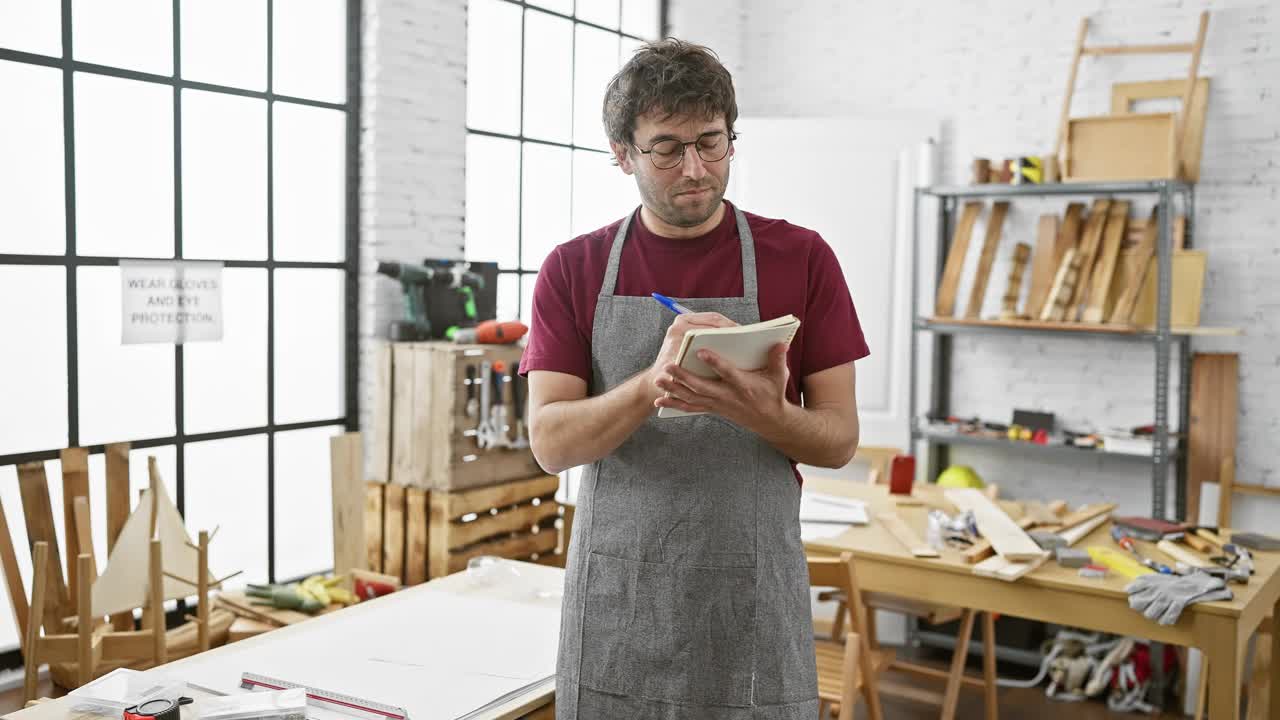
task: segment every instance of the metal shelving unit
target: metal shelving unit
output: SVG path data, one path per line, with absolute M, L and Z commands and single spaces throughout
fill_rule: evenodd
M 1051 462 L 1077 457 L 1103 457 L 1117 461 L 1150 463 L 1153 517 L 1169 518 L 1166 497 L 1170 467 L 1176 468 L 1175 515 L 1180 518 L 1185 514 L 1186 441 L 1181 438 L 1172 450 L 1168 442 L 1171 432 L 1184 433 L 1189 426 L 1190 382 L 1190 334 L 1177 332 L 1170 326 L 1174 203 L 1179 200 L 1187 220 L 1184 248 L 1193 245 L 1194 189 L 1191 184 L 1170 180 L 1032 185 L 936 186 L 916 189 L 913 201 L 913 217 L 919 222 L 922 200 L 933 197 L 937 200 L 936 280 L 940 282 L 951 240 L 958 200 L 979 198 L 1006 199 L 1035 197 L 1155 195 L 1158 209 L 1156 326 L 1137 330 L 1071 323 L 1055 328 L 988 323 L 922 317 L 919 311 L 919 229 L 913 230 L 912 307 L 913 325 L 910 344 L 910 437 L 928 443 L 928 477 L 936 477 L 949 460 L 949 446 L 963 444 L 985 446 L 1003 450 L 1033 453 Z M 1154 350 L 1154 451 L 1152 457 L 1090 452 L 1065 447 L 1035 446 L 1033 450 L 1018 443 L 935 432 L 921 426 L 917 400 L 918 340 L 924 331 L 935 335 L 934 348 L 928 360 L 932 381 L 926 411 L 938 415 L 950 415 L 950 388 L 952 335 L 967 333 L 990 333 L 1098 339 L 1151 344 Z M 1179 383 L 1176 431 L 1170 427 L 1169 407 L 1171 355 L 1176 350 L 1178 357 Z

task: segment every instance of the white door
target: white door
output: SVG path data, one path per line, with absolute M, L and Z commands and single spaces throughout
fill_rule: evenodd
M 929 117 L 895 115 L 818 118 L 741 118 L 736 125 L 739 134 L 727 197 L 749 212 L 785 220 L 818 231 L 835 252 L 844 273 L 872 355 L 857 363 L 857 391 L 861 423 L 861 444 L 909 448 L 908 421 L 912 199 L 914 186 L 933 182 L 933 145 L 925 143 L 938 135 L 938 120 Z M 921 268 L 932 267 L 932 255 L 921 255 Z M 844 328 L 823 327 L 820 332 L 845 332 Z M 921 297 L 931 297 L 933 291 L 922 288 Z M 823 472 L 815 468 L 801 468 L 805 473 Z

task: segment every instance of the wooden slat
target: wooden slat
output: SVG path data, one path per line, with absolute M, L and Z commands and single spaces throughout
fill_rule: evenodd
M 391 452 L 392 456 L 390 484 L 404 486 L 417 483 L 425 478 L 415 478 L 415 473 L 424 469 L 415 457 L 415 450 L 422 452 L 420 439 L 414 433 L 415 409 L 426 403 L 419 395 L 415 383 L 415 366 L 418 356 L 412 343 L 395 343 L 392 347 L 394 369 L 392 379 L 394 396 L 400 399 L 392 408 L 392 419 Z
M 877 514 L 877 519 L 896 540 L 915 557 L 940 557 L 939 553 L 919 538 L 916 534 L 898 515 L 890 513 Z
M 983 537 L 976 540 L 973 545 L 962 554 L 964 561 L 969 564 L 976 564 L 994 555 L 995 551 L 989 539 Z M 1019 527 L 1025 530 L 1035 525 L 1035 520 L 1031 517 L 1025 517 L 1016 521 Z
M 366 568 L 367 556 L 365 519 L 366 515 L 366 486 L 362 476 L 363 445 L 361 433 L 355 432 L 331 437 L 330 444 L 334 572 L 338 575 L 345 575 L 353 568 Z
M 1207 558 L 1200 556 L 1185 548 L 1180 547 L 1175 543 L 1169 540 L 1161 540 L 1156 543 L 1157 549 L 1165 554 L 1175 562 L 1179 562 L 1195 568 L 1210 568 L 1214 566 Z
M 406 585 L 415 585 L 426 581 L 428 570 L 428 523 L 427 490 L 419 488 L 408 488 L 406 492 L 405 523 L 406 528 L 404 581 Z
M 1081 318 L 1086 323 L 1101 323 L 1107 315 L 1109 297 L 1112 286 L 1113 278 L 1130 206 L 1129 201 L 1114 201 L 1109 209 L 1103 244 L 1100 250 Z
M 114 548 L 118 537 L 131 512 L 129 466 L 130 443 L 117 443 L 104 446 L 106 472 L 106 507 L 108 552 Z M 122 612 L 110 617 L 111 625 L 116 631 L 131 631 L 134 627 L 134 619 L 131 612 Z
M 1084 43 L 1088 28 L 1088 17 L 1081 19 L 1078 30 L 1062 108 L 1060 112 L 1060 121 L 1054 151 L 1054 157 L 1062 161 L 1070 115 L 1071 102 L 1074 91 L 1078 69 L 1084 48 Z M 1065 175 L 1065 166 L 1063 170 Z
M 33 548 L 37 542 L 47 542 L 49 547 L 48 554 L 53 567 L 50 571 L 43 618 L 46 630 L 51 633 L 59 633 L 64 610 L 70 606 L 67 586 L 64 581 L 61 558 L 57 541 L 45 467 L 42 461 L 18 465 L 18 473 L 29 545 Z
M 48 541 L 42 540 L 34 542 L 32 547 L 33 567 L 33 580 L 31 601 L 26 629 L 26 640 L 24 644 L 28 653 L 24 658 L 24 700 L 29 702 L 35 698 L 38 668 L 42 660 L 40 652 L 41 626 L 43 618 L 47 617 L 46 598 L 46 591 L 50 584 L 51 566 L 60 572 L 60 565 L 50 559 Z M 52 632 L 56 632 L 56 624 L 50 626 Z
M 260 635 L 275 629 L 275 627 L 266 623 L 247 618 L 240 617 L 236 619 L 232 624 L 229 630 L 228 637 L 228 644 Z
M 74 500 L 78 497 L 88 497 L 88 450 L 84 448 L 65 448 L 60 453 L 60 460 L 62 475 L 62 506 L 64 518 L 64 545 L 66 552 L 66 576 L 68 584 L 68 593 L 71 598 L 78 597 L 76 570 L 77 558 L 81 550 L 74 519 Z
M 85 685 L 92 681 L 95 669 L 93 640 L 92 593 L 92 579 L 97 574 L 93 571 L 91 555 L 81 553 L 77 558 L 73 575 L 78 591 L 76 598 L 77 622 L 77 657 L 78 673 L 81 686 Z
M 1188 434 L 1187 487 L 1187 522 L 1199 523 L 1200 487 L 1203 482 L 1218 482 L 1223 458 L 1236 455 L 1238 408 L 1239 355 L 1230 353 L 1195 353 L 1191 365 L 1191 385 L 1190 426 Z
M 1014 319 L 1018 317 L 1017 307 L 1021 289 L 1022 279 L 1030 252 L 1030 246 L 1025 243 L 1017 243 L 1015 249 L 1009 274 L 1006 292 L 1002 300 L 1002 309 L 1000 315 L 1000 319 Z
M 96 579 L 98 574 L 91 530 L 91 518 L 88 496 L 77 496 L 73 504 L 72 525 L 74 533 L 67 535 L 76 537 L 78 547 L 82 549 L 81 553 L 88 556 L 91 581 Z M 77 575 L 76 582 L 78 587 L 79 578 Z
M 5 585 L 18 634 L 19 643 L 25 658 L 26 651 L 28 606 L 27 597 L 25 592 L 6 512 L 0 501 L 0 565 L 3 569 Z
M 473 545 L 464 550 L 448 553 L 448 569 L 445 575 L 465 569 L 468 561 L 473 557 L 488 555 L 511 558 L 523 558 L 536 554 L 551 553 L 555 548 L 559 539 L 553 529 L 544 529 L 540 532 L 521 535 L 511 538 Z M 432 576 L 437 576 L 433 568 Z
M 150 657 L 154 646 L 153 636 L 150 630 L 112 632 L 102 636 L 102 650 L 104 657 L 115 658 L 143 658 Z
M 1194 45 L 1190 43 L 1173 43 L 1169 44 L 1145 44 L 1085 47 L 1082 54 L 1090 56 L 1149 54 L 1168 54 L 1189 53 L 1193 51 Z
M 1063 320 L 1075 290 L 1078 285 L 1082 258 L 1077 249 L 1073 247 L 1068 249 L 1062 258 L 1045 304 L 1039 317 L 1040 323 L 1055 322 Z
M 994 203 L 986 225 L 986 230 L 982 249 L 971 290 L 965 315 L 968 319 L 980 317 L 990 273 L 998 247 L 1005 218 L 1010 204 L 1006 201 L 998 201 Z
M 163 584 L 163 566 L 161 540 L 152 539 L 149 549 L 148 585 L 149 593 L 148 604 L 144 611 L 144 616 L 149 616 L 152 634 L 152 657 L 157 665 L 162 664 L 168 661 L 165 627 Z
M 372 460 L 372 473 L 369 479 L 375 482 L 389 482 L 391 478 L 392 456 L 394 429 L 393 416 L 395 405 L 393 353 L 393 344 L 385 342 L 376 344 L 374 361 L 375 383 L 372 426 L 373 438 L 370 449 Z
M 384 483 L 369 482 L 365 484 L 364 526 L 365 560 L 363 567 L 374 572 L 381 573 L 383 566 L 382 549 L 383 525 Z
M 545 501 L 537 505 L 527 504 L 494 515 L 482 514 L 474 520 L 466 523 L 454 521 L 447 525 L 447 542 L 450 549 L 462 547 L 496 535 L 527 530 L 551 517 L 558 517 L 559 505 L 553 501 Z
M 998 554 L 1009 560 L 1016 561 L 1031 560 L 1043 554 L 1043 550 L 997 505 L 985 496 L 981 491 L 970 489 L 950 489 L 944 492 L 947 499 L 963 511 L 973 511 L 979 530 L 985 539 L 989 539 Z
M 383 526 L 383 542 L 382 546 L 383 564 L 382 572 L 403 579 L 404 561 L 404 511 L 405 487 L 389 483 L 384 489 Z
M 1154 253 L 1158 233 L 1157 220 L 1157 210 L 1153 209 L 1136 250 L 1133 265 L 1130 274 L 1123 280 L 1123 290 L 1108 320 L 1109 323 L 1130 323 L 1134 309 Z
M 1080 523 L 1072 527 L 1063 530 L 1058 533 L 1064 540 L 1068 547 L 1073 546 L 1079 542 L 1090 533 L 1110 520 L 1110 513 L 1108 512 Z
M 1033 571 L 1042 565 L 1049 558 L 1049 553 L 1043 551 L 1037 556 L 1024 561 L 1015 561 L 999 556 L 994 556 L 974 566 L 973 572 L 978 575 L 995 578 L 1008 582 L 1012 582 Z
M 492 508 L 513 505 L 532 498 L 552 495 L 559 489 L 559 475 L 540 475 L 527 479 L 463 491 L 433 493 L 431 500 L 433 506 L 439 506 L 444 517 L 453 520 L 470 513 L 486 511 Z
M 1066 319 L 1073 320 L 1077 318 L 1077 309 L 1083 299 L 1092 276 L 1092 270 L 1103 235 L 1112 201 L 1107 198 L 1098 198 L 1093 204 L 1086 220 L 1081 241 L 1079 255 L 1081 259 L 1079 278 L 1067 307 Z
M 938 286 L 936 299 L 935 314 L 941 317 L 954 316 L 956 299 L 958 292 L 960 277 L 970 242 L 974 225 L 983 207 L 983 202 L 971 201 L 965 204 L 955 231 L 947 257 L 942 278 Z
M 197 646 L 200 653 L 210 649 L 211 635 L 210 621 L 211 599 L 209 592 L 209 566 L 208 562 L 209 542 L 209 531 L 202 530 L 198 532 L 197 549 L 197 621 L 198 625 L 197 640 Z
M 1032 319 L 1039 317 L 1052 286 L 1055 274 L 1061 260 L 1056 250 L 1061 246 L 1057 215 L 1047 214 L 1040 216 L 1036 243 L 1033 254 L 1028 294 L 1024 314 Z

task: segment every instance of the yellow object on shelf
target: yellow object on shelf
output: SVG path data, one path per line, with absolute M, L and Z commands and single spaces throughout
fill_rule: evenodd
M 1149 574 L 1155 571 L 1146 567 L 1125 552 L 1111 548 L 1100 546 L 1089 546 L 1087 551 L 1093 561 L 1098 564 L 1104 565 L 1113 571 L 1129 579 L 1133 579 L 1145 574 Z

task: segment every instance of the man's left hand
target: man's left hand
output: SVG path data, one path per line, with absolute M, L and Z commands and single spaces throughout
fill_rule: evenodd
M 787 402 L 785 394 L 789 373 L 786 362 L 787 346 L 780 343 L 771 348 L 768 363 L 764 369 L 752 371 L 738 369 L 711 350 L 699 350 L 698 357 L 719 374 L 719 378 L 702 378 L 674 364 L 667 364 L 656 384 L 670 395 L 656 399 L 655 407 L 666 407 L 688 412 L 707 412 L 716 414 L 758 434 L 781 421 Z

